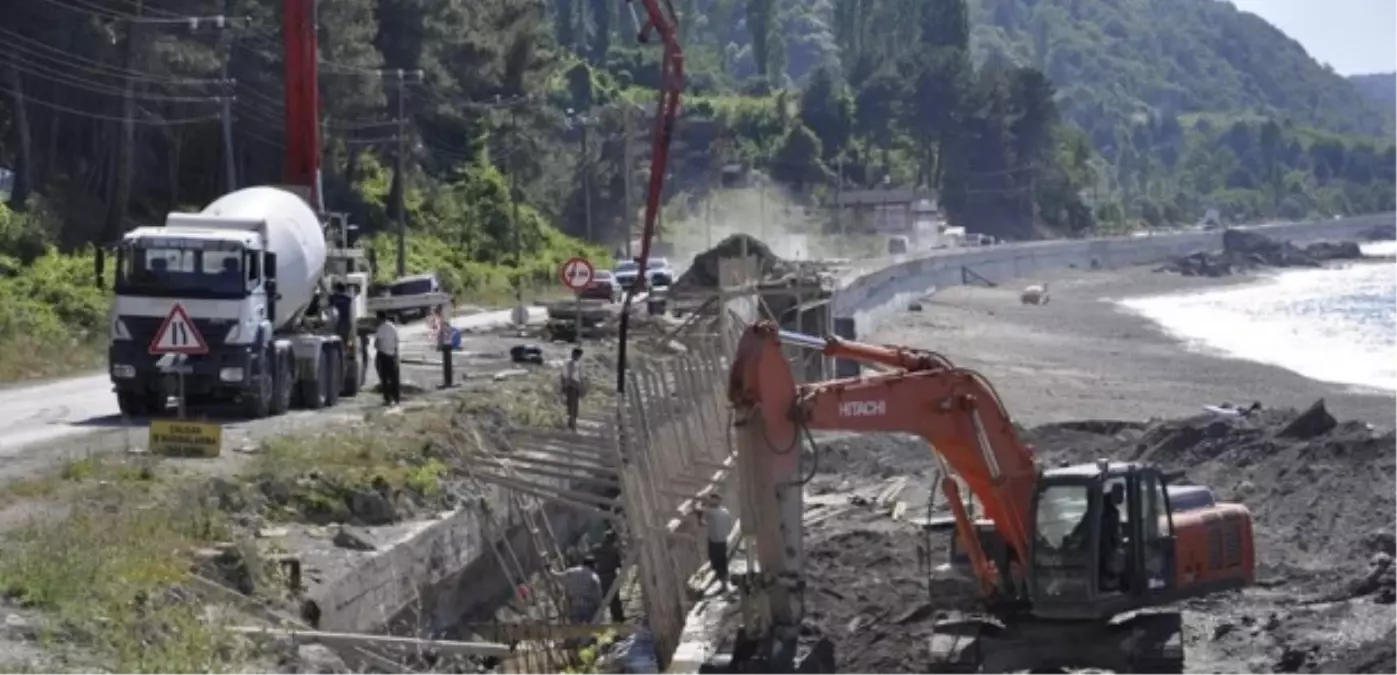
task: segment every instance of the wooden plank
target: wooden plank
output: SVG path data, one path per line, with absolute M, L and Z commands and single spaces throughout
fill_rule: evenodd
M 321 631 L 250 626 L 232 626 L 225 629 L 230 632 L 255 638 L 274 639 L 290 639 L 296 642 L 317 642 L 353 646 L 382 646 L 411 648 L 415 650 L 429 650 L 446 654 L 459 654 L 502 657 L 507 656 L 513 651 L 509 645 L 490 642 L 467 642 L 423 639 L 395 636 L 329 632 Z
M 496 642 L 509 644 L 529 641 L 558 640 L 589 637 L 606 632 L 613 632 L 619 637 L 625 637 L 638 631 L 641 627 L 629 624 L 590 624 L 527 622 L 517 623 L 467 624 L 461 628 L 484 639 Z

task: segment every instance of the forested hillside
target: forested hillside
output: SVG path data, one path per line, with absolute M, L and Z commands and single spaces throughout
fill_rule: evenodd
M 1265 23 L 1208 0 L 675 0 L 689 75 L 667 187 L 665 227 L 676 228 L 715 190 L 770 182 L 816 215 L 839 190 L 885 185 L 931 189 L 952 222 L 1010 239 L 1085 235 L 1148 224 L 1189 223 L 1214 206 L 1234 221 L 1393 209 L 1393 156 L 1388 115 Z M 409 267 L 438 270 L 453 289 L 473 299 L 508 298 L 511 285 L 551 285 L 558 261 L 591 245 L 618 249 L 643 199 L 659 49 L 637 44 L 630 12 L 616 0 L 319 0 L 326 203 L 361 224 L 380 260 L 391 260 L 391 225 L 401 217 L 409 224 Z M 89 286 L 91 245 L 107 246 L 134 224 L 157 221 L 172 208 L 196 209 L 232 186 L 280 181 L 284 137 L 279 0 L 24 0 L 0 12 L 0 167 L 14 172 L 8 212 L 0 212 L 0 301 L 18 309 L 0 320 L 0 343 L 22 339 L 48 349 L 88 330 L 103 338 L 102 296 Z M 231 135 L 221 134 L 226 103 Z
M 1367 97 L 1378 105 L 1390 110 L 1397 108 L 1397 73 L 1392 72 L 1350 76 L 1348 79 Z

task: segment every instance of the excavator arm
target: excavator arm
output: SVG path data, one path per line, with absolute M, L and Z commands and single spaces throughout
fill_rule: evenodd
M 767 490 L 779 490 L 782 485 L 800 481 L 800 452 L 792 452 L 807 429 L 911 433 L 926 439 L 947 469 L 943 483 L 960 533 L 985 594 L 994 593 L 998 575 L 982 550 L 950 473 L 954 472 L 983 504 L 984 512 L 1022 564 L 1029 560 L 1030 516 L 1038 475 L 1031 450 L 1019 440 L 1009 417 L 993 387 L 977 372 L 956 367 L 939 354 L 896 347 L 880 347 L 831 338 L 823 339 L 783 332 L 767 321 L 748 328 L 739 343 L 730 375 L 729 397 L 745 426 L 760 427 L 760 436 L 748 442 L 757 451 L 748 460 L 766 465 L 756 475 L 765 477 Z M 821 349 L 825 354 L 898 369 L 871 376 L 797 386 L 781 350 L 783 343 Z M 798 570 L 802 560 L 783 560 L 786 570 Z M 800 531 L 798 522 L 783 524 L 782 531 Z M 800 550 L 786 542 L 786 550 Z M 799 513 L 793 508 L 782 514 Z

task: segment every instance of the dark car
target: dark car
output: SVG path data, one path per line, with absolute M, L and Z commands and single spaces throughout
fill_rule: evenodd
M 597 299 L 609 302 L 614 302 L 618 300 L 621 293 L 621 289 L 612 272 L 608 270 L 596 270 L 589 285 L 579 292 L 580 297 L 584 299 Z

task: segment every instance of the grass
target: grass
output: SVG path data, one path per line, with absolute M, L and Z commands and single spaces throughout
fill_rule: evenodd
M 101 369 L 105 364 L 107 353 L 106 341 L 87 340 L 65 343 L 39 339 L 24 335 L 12 335 L 0 338 L 0 382 L 16 382 L 59 377 Z
M 0 590 L 12 604 L 28 608 L 42 617 L 42 647 L 59 665 L 23 663 L 15 673 L 51 668 L 92 672 L 242 672 L 264 655 L 249 642 L 221 630 L 235 614 L 198 596 L 191 582 L 196 574 L 238 587 L 244 579 L 258 596 L 273 603 L 282 598 L 276 570 L 260 556 L 250 528 L 264 520 L 329 523 L 363 521 L 362 503 L 384 495 L 394 519 L 450 506 L 449 484 L 463 475 L 461 442 L 477 442 L 470 428 L 487 437 L 519 425 L 562 427 L 562 407 L 554 394 L 556 372 L 544 371 L 491 384 L 486 391 L 466 391 L 448 404 L 394 414 L 374 413 L 364 423 L 323 433 L 268 439 L 237 477 L 215 479 L 190 468 L 201 460 L 168 460 L 142 455 L 100 455 L 71 460 L 47 474 L 0 487 L 0 504 L 20 508 L 23 500 L 65 508 L 35 508 L 33 521 L 5 531 L 0 549 Z M 215 563 L 199 562 L 196 553 L 212 549 L 224 552 Z M 224 564 L 229 554 L 239 576 L 235 579 Z M 584 402 L 602 406 L 605 396 L 589 396 Z
M 45 649 L 62 645 L 74 646 L 80 660 L 90 660 L 114 672 L 224 672 L 245 661 L 241 640 L 231 640 L 207 614 L 206 604 L 181 588 L 194 571 L 189 555 L 193 550 L 235 537 L 225 515 L 213 508 L 193 490 L 161 478 L 131 458 L 80 460 L 66 465 L 57 480 L 83 488 L 74 494 L 65 517 L 32 522 L 6 533 L 4 551 L 0 558 L 0 587 L 11 602 L 43 612 L 47 619 L 42 635 Z

